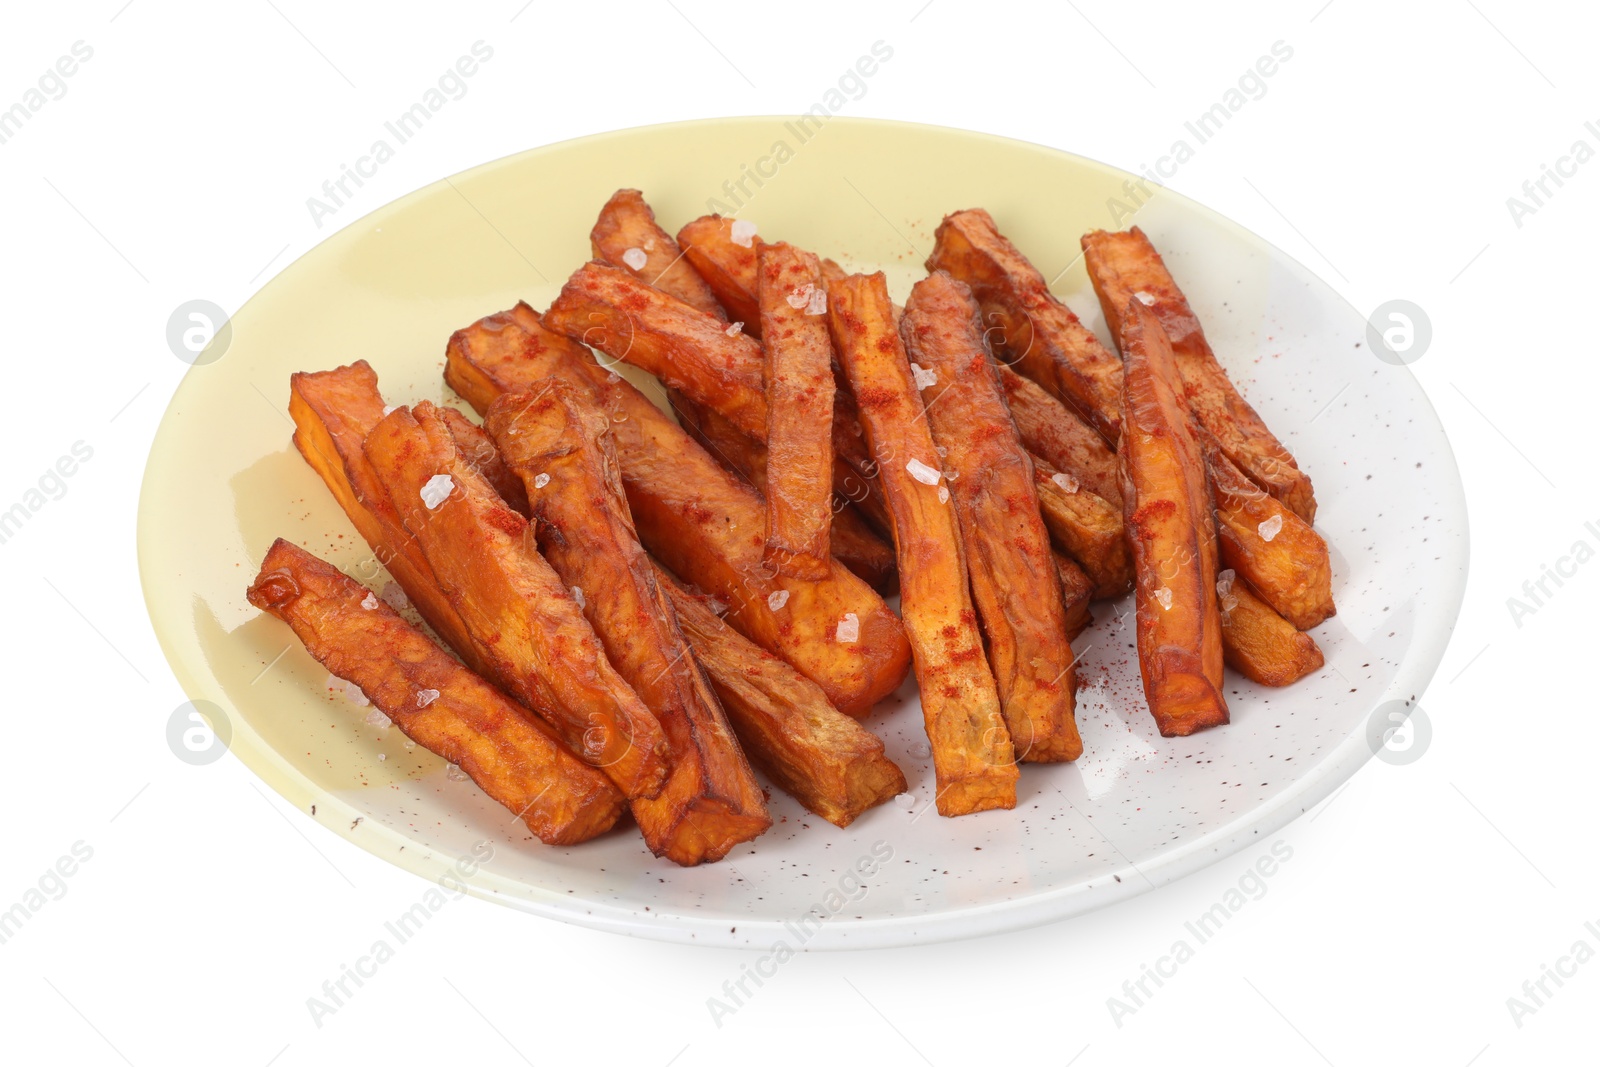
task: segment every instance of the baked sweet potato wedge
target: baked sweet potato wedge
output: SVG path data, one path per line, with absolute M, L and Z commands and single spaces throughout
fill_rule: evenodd
M 609 660 L 661 724 L 671 752 L 672 769 L 660 794 L 632 801 L 632 812 L 651 851 L 685 867 L 723 858 L 735 845 L 757 837 L 772 825 L 762 793 L 717 700 L 692 657 L 651 562 L 639 544 L 622 487 L 607 416 L 564 380 L 552 379 L 531 392 L 504 395 L 491 406 L 484 423 L 508 465 L 526 486 L 540 550 L 565 585 L 588 591 L 581 605 Z
M 481 475 L 512 509 L 525 516 L 529 513 L 528 500 L 521 481 L 506 464 L 491 438 L 457 409 L 441 404 L 436 410 L 448 428 L 457 448 L 471 467 Z
M 832 510 L 834 380 L 831 343 L 826 322 L 826 290 L 816 256 L 782 242 L 762 245 L 758 268 L 767 407 L 766 443 L 767 563 L 797 577 L 815 579 L 826 573 Z
M 968 586 L 968 574 L 950 495 L 895 320 L 883 274 L 849 276 L 829 288 L 829 318 L 836 349 L 860 409 L 862 426 L 872 455 L 881 463 L 879 478 L 894 519 L 904 624 L 910 638 L 926 728 L 935 766 L 938 811 L 946 817 L 1015 806 L 1018 769 L 992 674 L 987 664 Z
M 1272 608 L 1298 630 L 1311 629 L 1336 613 L 1331 590 L 1331 567 L 1326 542 L 1307 522 L 1251 481 L 1219 448 L 1213 438 L 1201 430 L 1198 435 L 1209 463 L 1222 564 L 1237 571 Z
M 670 766 L 670 753 L 659 722 L 613 667 L 570 591 L 536 550 L 528 521 L 510 509 L 463 457 L 434 405 L 425 401 L 410 409 L 396 408 L 368 434 L 364 450 L 387 494 L 484 658 L 494 665 L 494 675 L 515 697 L 543 717 L 586 763 L 601 768 L 630 800 L 660 793 Z
M 1120 480 L 1115 449 L 1107 445 L 1101 436 L 1070 409 L 1036 383 L 1002 364 L 1000 375 L 1012 417 L 1025 447 L 1058 471 L 1070 475 L 1082 488 L 1102 498 L 1120 513 L 1122 503 Z
M 684 257 L 677 241 L 657 224 L 654 213 L 638 189 L 619 189 L 604 205 L 590 235 L 592 256 L 620 269 L 717 319 L 726 321 L 724 311 L 710 288 Z
M 1068 640 L 1076 639 L 1092 622 L 1091 603 L 1095 586 L 1084 570 L 1068 557 L 1055 553 L 1054 558 L 1062 589 Z
M 1083 567 L 1093 581 L 1095 599 L 1119 598 L 1134 586 L 1134 565 L 1123 515 L 1097 495 L 1083 490 L 1074 479 L 1035 456 L 1033 460 L 1033 474 L 1043 520 L 1054 544 Z
M 838 709 L 858 717 L 896 689 L 910 668 L 910 649 L 900 621 L 868 585 L 836 561 L 825 579 L 809 583 L 772 574 L 762 558 L 765 538 L 764 501 L 747 483 L 721 466 L 668 416 L 625 380 L 600 368 L 581 346 L 545 331 L 536 312 L 523 304 L 455 332 L 447 351 L 446 379 L 475 407 L 485 411 L 499 392 L 525 391 L 554 376 L 583 388 L 612 419 L 614 442 L 633 519 L 643 545 L 675 573 L 730 605 L 729 622 L 752 641 L 781 657 L 819 685 Z M 839 642 L 836 628 L 849 615 L 857 620 L 860 636 L 853 642 Z
M 936 446 L 943 449 L 943 465 L 967 564 L 971 594 L 985 635 L 989 661 L 1016 758 L 1025 763 L 1075 760 L 1084 750 L 1074 718 L 1077 683 L 1062 592 L 1048 534 L 1040 514 L 1032 466 L 1009 415 L 995 364 L 983 341 L 978 307 L 966 286 L 940 270 L 919 281 L 912 290 L 899 328 Z
M 655 376 L 667 386 L 719 412 L 740 431 L 757 440 L 766 441 L 768 414 L 762 346 L 664 293 L 606 265 L 592 261 L 573 273 L 541 323 Z M 855 434 L 856 416 L 848 396 L 836 393 L 833 426 L 835 490 L 856 501 L 865 490 L 858 475 L 876 477 L 861 438 Z
M 757 278 L 760 241 L 753 233 L 742 243 L 734 239 L 732 228 L 736 220 L 719 215 L 708 215 L 691 221 L 678 230 L 677 241 L 687 260 L 708 286 L 731 320 L 743 323 L 743 332 L 760 340 L 761 333 Z
M 717 692 L 750 761 L 809 810 L 839 826 L 847 826 L 865 810 L 907 790 L 904 774 L 885 754 L 882 742 L 853 719 L 833 708 L 820 688 L 780 659 L 753 644 L 721 620 L 701 599 L 683 588 L 663 570 L 660 580 L 673 604 L 681 629 Z
M 942 269 L 969 286 L 982 307 L 990 341 L 1001 357 L 1076 411 L 1112 445 L 1119 437 L 1122 363 L 1051 292 L 1045 278 L 999 230 L 987 211 L 972 208 L 947 215 L 936 231 L 936 246 L 926 265 L 930 271 Z
M 1299 631 L 1253 592 L 1248 583 L 1228 569 L 1219 573 L 1218 590 L 1225 664 L 1255 682 L 1272 687 L 1286 686 L 1320 669 L 1324 663 L 1323 654 L 1310 635 Z
M 1188 404 L 1198 425 L 1214 436 L 1224 453 L 1251 479 L 1309 523 L 1314 520 L 1316 507 L 1311 481 L 1236 388 L 1216 358 L 1193 311 L 1162 260 L 1143 232 L 1136 227 L 1124 232 L 1093 231 L 1081 239 L 1088 273 L 1114 337 L 1121 334 L 1121 319 L 1130 301 L 1137 299 L 1151 310 L 1170 340 Z
M 422 552 L 403 525 L 362 449 L 366 435 L 384 417 L 385 403 L 379 391 L 377 375 L 365 360 L 327 371 L 291 375 L 289 412 L 295 425 L 293 441 L 307 463 L 317 472 L 374 554 L 374 561 L 386 568 L 430 627 L 478 673 L 487 674 L 490 666 L 479 653 L 460 618 L 437 583 Z
M 741 433 L 719 414 L 670 389 L 667 397 L 680 425 L 727 469 L 740 476 L 765 497 L 766 491 L 766 446 Z M 830 550 L 836 558 L 880 593 L 887 595 L 898 588 L 893 548 L 879 537 L 854 505 L 835 492 L 832 499 L 833 513 L 830 525 Z
M 250 603 L 287 623 L 313 657 L 333 674 L 355 684 L 408 738 L 463 770 L 490 797 L 516 814 L 542 842 L 560 845 L 577 844 L 610 830 L 622 812 L 624 798 L 602 773 L 580 762 L 551 730 L 460 663 L 364 587 L 329 564 L 280 538 L 271 546 L 247 595 Z
M 1223 690 L 1223 649 L 1218 602 L 1216 533 L 1203 453 L 1190 422 L 1170 344 L 1158 321 L 1134 300 L 1122 321 L 1121 347 L 1125 358 L 1123 429 L 1119 450 L 1124 480 L 1124 506 L 1136 571 L 1137 647 L 1146 700 L 1163 737 L 1180 736 L 1229 721 Z

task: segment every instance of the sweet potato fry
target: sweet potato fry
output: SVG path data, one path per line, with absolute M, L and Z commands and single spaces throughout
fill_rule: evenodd
M 719 414 L 670 389 L 667 396 L 681 426 L 726 468 L 741 477 L 764 496 L 766 491 L 766 447 L 738 431 Z M 898 588 L 893 548 L 876 535 L 856 507 L 839 495 L 834 493 L 830 538 L 831 554 L 880 593 L 887 595 Z
M 387 569 L 431 628 L 479 674 L 489 674 L 489 666 L 471 640 L 460 617 L 438 585 L 424 555 L 404 527 L 361 447 L 367 434 L 383 418 L 385 403 L 378 389 L 377 376 L 365 360 L 329 371 L 291 375 L 289 412 L 296 427 L 292 440 L 309 465 L 319 474 L 356 529 L 372 548 L 375 560 Z
M 613 665 L 660 722 L 671 751 L 672 771 L 658 797 L 632 801 L 632 811 L 652 852 L 685 866 L 721 859 L 733 846 L 762 834 L 771 824 L 762 793 L 711 689 L 692 658 L 652 564 L 639 545 L 610 440 L 610 419 L 566 382 L 555 378 L 529 393 L 505 394 L 490 407 L 484 424 L 508 464 L 527 488 L 540 549 L 564 584 L 589 591 L 582 608 Z
M 663 291 L 713 317 L 725 321 L 725 313 L 710 288 L 684 257 L 678 243 L 657 224 L 653 211 L 639 190 L 619 189 L 605 204 L 590 235 L 593 256 Z
M 1072 478 L 1037 457 L 1033 457 L 1035 487 L 1045 525 L 1054 544 L 1083 567 L 1093 581 L 1095 599 L 1108 599 L 1121 596 L 1134 586 L 1134 561 L 1128 545 L 1127 529 L 1122 516 L 1107 502 L 1093 493 L 1083 491 Z
M 836 561 L 823 581 L 805 582 L 774 575 L 763 564 L 764 504 L 758 492 L 724 468 L 630 383 L 601 369 L 581 346 L 545 331 L 536 312 L 523 304 L 456 332 L 447 350 L 446 378 L 476 409 L 485 410 L 499 392 L 530 390 L 549 377 L 561 377 L 581 387 L 610 416 L 625 489 L 642 544 L 675 573 L 731 605 L 728 621 L 749 639 L 780 656 L 820 686 L 839 710 L 859 716 L 896 689 L 910 668 L 910 649 L 901 623 L 871 588 Z M 860 634 L 855 642 L 839 642 L 836 627 L 849 616 L 856 618 Z
M 507 466 L 495 444 L 484 431 L 456 409 L 441 405 L 436 410 L 448 428 L 457 448 L 467 463 L 485 479 L 495 491 L 512 509 L 525 516 L 529 513 L 528 500 L 521 481 Z
M 1011 414 L 1025 447 L 1057 470 L 1070 475 L 1086 490 L 1102 498 L 1119 512 L 1122 506 L 1120 479 L 1115 451 L 1087 424 L 1070 409 L 1036 383 L 1001 364 L 1000 374 Z
M 1051 293 L 1044 277 L 1010 241 L 1000 234 L 992 217 L 980 208 L 948 214 L 937 229 L 935 248 L 926 265 L 930 271 L 942 269 L 968 285 L 981 305 L 991 341 L 1005 360 L 1076 411 L 1113 445 L 1119 434 L 1121 362 Z
M 1160 257 L 1141 230 L 1136 227 L 1126 232 L 1094 231 L 1082 237 L 1085 263 L 1113 336 L 1121 336 L 1121 319 L 1130 300 L 1136 299 L 1148 306 L 1170 339 L 1188 405 L 1197 423 L 1215 437 L 1222 450 L 1251 479 L 1309 523 L 1313 521 L 1316 507 L 1311 481 L 1246 400 L 1239 393 L 1216 358 L 1193 311 Z
M 495 667 L 494 674 L 519 700 L 542 716 L 585 762 L 603 769 L 629 799 L 658 795 L 667 777 L 670 755 L 660 724 L 613 668 L 568 588 L 535 550 L 527 520 L 509 509 L 461 455 L 434 405 L 424 401 L 411 410 L 395 409 L 366 437 L 365 451 L 407 530 L 411 533 L 480 651 Z
M 1074 718 L 1076 677 L 1062 592 L 1048 534 L 1041 518 L 1031 462 L 1010 418 L 994 361 L 984 344 L 978 308 L 967 287 L 940 270 L 915 284 L 900 324 L 900 334 L 915 374 L 935 443 L 944 450 L 943 461 L 968 568 L 971 593 L 987 640 L 988 658 L 1017 760 L 1025 762 L 1071 761 L 1084 750 Z
M 759 340 L 761 336 L 757 275 L 760 240 L 752 234 L 747 245 L 734 240 L 732 230 L 734 219 L 718 215 L 709 215 L 690 221 L 678 231 L 677 241 L 689 263 L 709 287 L 732 321 L 743 322 L 743 332 Z
M 767 407 L 766 445 L 767 563 L 797 577 L 815 579 L 826 573 L 832 508 L 832 425 L 835 385 L 832 369 L 832 349 L 825 318 L 826 290 L 816 256 L 785 243 L 763 244 L 759 259 L 759 302 L 761 313 Z
M 545 328 L 562 332 L 659 378 L 665 385 L 719 412 L 743 433 L 757 440 L 766 441 L 768 414 L 761 346 L 741 333 L 730 334 L 719 323 L 666 294 L 604 264 L 590 262 L 574 273 L 542 320 Z M 847 396 L 836 393 L 833 428 L 836 490 L 855 500 L 861 495 L 860 481 L 851 472 L 876 477 L 861 438 L 852 431 L 857 419 Z
M 933 753 L 939 814 L 950 816 L 1015 806 L 1018 771 L 994 681 L 985 659 L 958 530 L 932 437 L 895 322 L 883 274 L 849 276 L 829 288 L 829 316 L 836 349 L 860 408 L 862 424 L 872 454 L 881 461 L 880 479 L 894 517 L 903 619 L 911 641 L 926 729 Z
M 1309 634 L 1300 632 L 1254 593 L 1247 582 L 1234 576 L 1233 570 L 1220 571 L 1218 585 L 1224 658 L 1226 665 L 1259 684 L 1276 687 L 1286 686 L 1320 669 L 1324 663 L 1323 654 Z
M 1147 702 L 1163 736 L 1182 736 L 1229 720 L 1222 688 L 1223 650 L 1218 604 L 1216 535 L 1203 453 L 1191 427 L 1170 345 L 1158 321 L 1136 301 L 1122 317 L 1121 347 L 1126 361 L 1122 435 L 1119 448 L 1124 480 L 1124 510 L 1136 568 L 1137 647 Z
M 1311 629 L 1336 613 L 1331 591 L 1331 569 L 1327 545 L 1308 523 L 1253 483 L 1221 450 L 1213 439 L 1201 429 L 1198 434 L 1210 468 L 1222 563 L 1244 577 L 1273 610 L 1299 630 Z
M 1074 639 L 1085 630 L 1092 621 L 1091 602 L 1094 587 L 1092 581 L 1080 566 L 1067 557 L 1056 552 L 1054 559 L 1062 589 L 1068 640 Z
M 884 754 L 883 742 L 852 719 L 833 708 L 820 688 L 780 659 L 749 642 L 663 570 L 660 581 L 673 604 L 682 630 L 715 689 L 751 761 L 809 810 L 843 828 L 865 810 L 907 790 L 904 773 Z
M 491 798 L 513 812 L 546 844 L 574 845 L 610 830 L 622 812 L 623 797 L 602 773 L 580 762 L 550 730 L 449 655 L 360 584 L 304 550 L 279 538 L 268 552 L 247 596 L 252 604 L 287 623 L 315 659 L 335 675 L 354 683 L 407 737 L 465 771 Z

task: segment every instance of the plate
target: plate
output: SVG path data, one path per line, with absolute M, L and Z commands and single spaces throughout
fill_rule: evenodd
M 1142 703 L 1127 602 L 1097 605 L 1095 625 L 1077 641 L 1086 686 L 1078 710 L 1087 753 L 1075 764 L 1025 767 L 1016 809 L 948 820 L 929 811 L 933 776 L 911 683 L 867 720 L 909 776 L 911 793 L 838 830 L 773 791 L 774 829 L 721 862 L 687 870 L 653 858 L 630 829 L 575 848 L 546 848 L 440 760 L 367 722 L 281 623 L 250 608 L 242 594 L 270 542 L 281 534 L 382 587 L 371 553 L 290 443 L 289 373 L 369 359 L 390 402 L 457 401 L 441 380 L 444 346 L 452 330 L 523 298 L 542 309 L 589 252 L 587 233 L 600 206 L 618 186 L 643 188 L 667 229 L 716 209 L 860 269 L 883 269 L 903 300 L 947 211 L 984 205 L 1080 316 L 1106 336 L 1077 248 L 1083 231 L 1117 227 L 1135 177 L 1081 157 L 1022 142 L 943 128 L 833 117 L 820 130 L 781 118 L 740 118 L 640 128 L 569 141 L 498 160 L 412 193 L 339 231 L 285 270 L 231 318 L 231 338 L 186 373 L 160 425 L 145 472 L 137 530 L 141 578 L 154 629 L 185 692 L 220 709 L 233 754 L 313 821 L 426 879 L 458 878 L 471 893 L 562 921 L 672 941 L 801 949 L 900 945 L 1017 929 L 1106 906 L 1210 864 L 1313 807 L 1372 756 L 1395 701 L 1415 701 L 1439 664 L 1461 603 L 1467 567 L 1467 523 L 1459 476 L 1443 429 L 1410 371 L 1373 356 L 1362 316 L 1297 262 L 1236 225 L 1175 193 L 1157 189 L 1132 216 L 1164 254 L 1234 381 L 1311 474 L 1319 497 L 1318 527 L 1331 546 L 1338 615 L 1314 631 L 1328 661 L 1320 674 L 1276 692 L 1229 675 L 1230 725 L 1187 738 L 1161 739 Z

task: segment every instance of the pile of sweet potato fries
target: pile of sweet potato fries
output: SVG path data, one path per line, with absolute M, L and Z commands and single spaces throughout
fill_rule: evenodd
M 1223 664 L 1264 685 L 1285 686 L 1323 666 L 1309 630 L 1334 613 L 1327 546 L 1315 531 L 1311 482 L 1229 380 L 1162 259 L 1140 230 L 1084 236 L 1085 262 L 1120 358 L 1074 315 L 983 209 L 946 216 L 925 276 L 898 307 L 880 274 L 856 274 L 731 218 L 703 216 L 670 236 L 637 190 L 620 190 L 606 203 L 591 234 L 592 255 L 543 314 L 523 303 L 465 326 L 448 339 L 445 380 L 483 419 L 428 402 L 390 407 L 367 362 L 291 376 L 294 441 L 425 622 L 433 637 L 339 570 L 281 538 L 270 549 L 247 598 L 287 623 L 318 662 L 362 691 L 407 736 L 460 768 L 547 844 L 574 844 L 604 833 L 628 810 L 652 853 L 686 866 L 719 859 L 772 825 L 757 770 L 811 811 L 841 827 L 908 787 L 880 740 L 859 723 L 914 670 L 934 767 L 937 811 L 948 817 L 1015 805 L 1020 764 L 1077 760 L 1075 636 L 1091 623 L 1090 602 L 1134 594 L 1143 691 L 1164 737 L 1227 723 Z M 619 360 L 656 377 L 666 389 L 671 415 L 610 368 Z

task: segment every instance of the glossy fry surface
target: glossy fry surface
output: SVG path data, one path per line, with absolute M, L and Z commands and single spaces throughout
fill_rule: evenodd
M 1085 489 L 1100 497 L 1120 512 L 1122 502 L 1120 479 L 1115 449 L 1069 408 L 1036 383 L 1002 364 L 1000 374 L 1009 409 L 1025 447 L 1057 470 L 1069 474 Z
M 1086 266 L 1113 336 L 1120 336 L 1122 318 L 1130 300 L 1138 300 L 1150 309 L 1170 340 L 1188 404 L 1198 424 L 1215 437 L 1220 447 L 1247 476 L 1309 523 L 1314 520 L 1316 505 L 1310 480 L 1256 412 L 1239 393 L 1213 353 L 1198 320 L 1162 260 L 1143 232 L 1136 227 L 1124 232 L 1093 231 L 1082 238 Z
M 881 468 L 879 475 L 891 511 L 900 573 L 902 614 L 912 647 L 924 718 L 935 767 L 938 811 L 946 817 L 1015 806 L 1018 770 L 993 677 L 986 662 L 954 512 L 941 474 L 941 465 L 898 331 L 882 274 L 850 276 L 829 286 L 829 316 L 836 349 L 857 402 L 868 445 Z
M 655 717 L 609 663 L 601 645 L 568 589 L 536 550 L 528 521 L 508 508 L 462 456 L 433 404 L 423 401 L 413 409 L 397 408 L 367 435 L 365 451 L 407 530 L 412 534 L 483 657 L 493 665 L 493 676 L 523 703 L 541 715 L 585 762 L 601 768 L 629 799 L 660 793 L 670 765 L 667 743 Z
M 991 342 L 1003 360 L 1073 408 L 1111 444 L 1119 438 L 1122 362 L 1052 293 L 1043 275 L 999 230 L 987 210 L 971 209 L 948 214 L 936 231 L 936 246 L 926 265 L 930 271 L 942 269 L 969 286 L 982 307 Z
M 638 189 L 618 189 L 602 208 L 590 235 L 592 256 L 625 271 L 709 315 L 722 320 L 724 312 L 711 289 L 683 256 L 677 241 L 657 224 L 654 213 Z
M 733 218 L 709 214 L 685 224 L 677 233 L 677 242 L 689 263 L 710 288 L 732 321 L 742 322 L 744 333 L 760 339 L 760 317 L 757 296 L 757 265 L 761 240 L 753 236 L 747 246 L 736 242 L 732 235 Z
M 465 771 L 490 797 L 514 813 L 544 843 L 570 846 L 610 830 L 622 812 L 623 798 L 603 774 L 579 761 L 553 732 L 434 643 L 363 586 L 307 552 L 279 538 L 269 550 L 247 595 L 252 604 L 286 622 L 313 657 L 333 674 L 355 684 L 409 739 Z
M 1228 582 L 1225 577 L 1218 582 L 1224 655 L 1226 665 L 1259 684 L 1276 687 L 1287 686 L 1324 666 L 1323 654 L 1310 635 L 1299 631 L 1254 593 L 1247 582 L 1238 578 Z
M 569 384 L 556 378 L 533 392 L 504 395 L 490 407 L 484 424 L 507 463 L 525 485 L 541 552 L 566 586 L 586 590 L 582 608 L 614 667 L 656 717 L 671 749 L 672 771 L 657 797 L 632 801 L 633 814 L 652 852 L 685 866 L 720 859 L 737 844 L 757 837 L 771 825 L 761 791 L 712 691 L 693 660 L 655 570 L 638 542 L 611 443 L 609 417 Z
M 1133 556 L 1130 550 L 1124 518 L 1113 506 L 1095 494 L 1073 486 L 1073 482 L 1040 458 L 1033 457 L 1035 486 L 1043 519 L 1054 544 L 1083 567 L 1093 581 L 1095 599 L 1109 599 L 1121 596 L 1133 587 Z
M 1146 700 L 1163 737 L 1180 736 L 1229 721 L 1223 690 L 1223 652 L 1218 602 L 1216 536 L 1203 453 L 1191 427 L 1171 349 L 1160 323 L 1134 300 L 1123 318 L 1122 347 L 1127 363 L 1120 458 L 1123 470 L 1126 522 L 1136 570 L 1137 647 Z
M 1083 747 L 1074 718 L 1076 677 L 1063 596 L 1048 533 L 1041 518 L 1032 465 L 1012 422 L 994 361 L 984 344 L 977 306 L 966 286 L 940 271 L 914 285 L 899 330 L 919 384 L 934 442 L 940 449 L 967 563 L 971 593 L 985 634 L 989 661 L 1016 757 L 1023 762 L 1070 761 L 1081 755 Z

